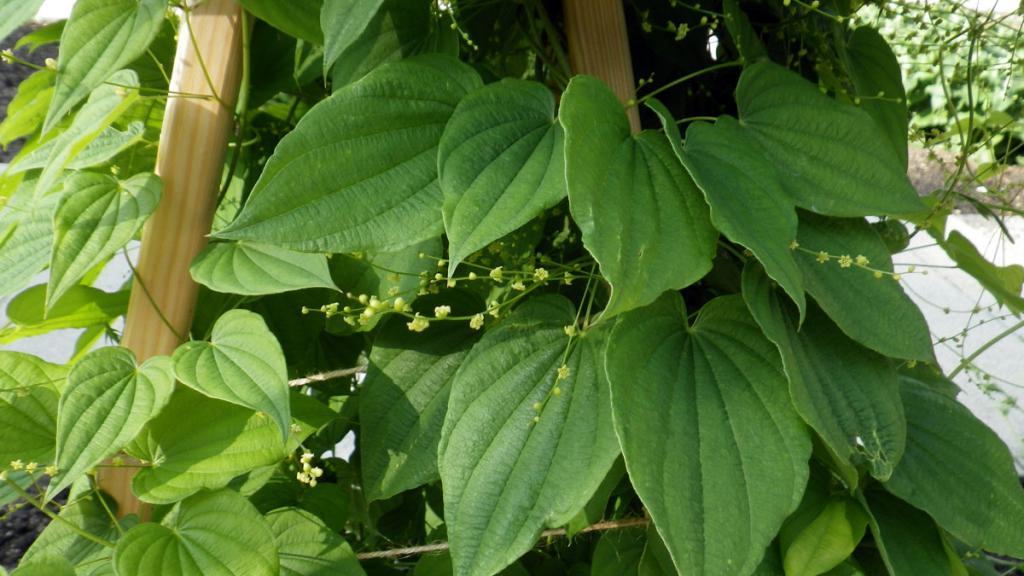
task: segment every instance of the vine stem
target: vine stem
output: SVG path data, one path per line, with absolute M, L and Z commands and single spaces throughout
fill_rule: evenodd
M 306 377 L 290 380 L 288 383 L 290 387 L 299 387 L 314 383 L 351 376 L 365 372 L 365 367 L 354 367 L 350 368 L 345 368 L 312 375 Z
M 449 549 L 449 542 L 440 542 L 432 544 L 361 553 L 357 554 L 358 560 L 383 559 L 398 558 L 442 551 Z M 623 519 L 604 521 L 586 527 L 579 531 L 580 534 L 613 530 L 635 527 L 647 526 L 650 521 L 646 518 L 627 518 Z M 561 537 L 566 536 L 567 532 L 564 528 L 545 530 L 541 535 L 541 538 Z
M 968 356 L 961 361 L 955 369 L 950 372 L 948 378 L 952 379 L 961 372 L 968 366 L 972 364 L 974 360 L 1004 338 L 1009 336 L 1024 327 L 1024 320 L 1021 321 L 1011 326 L 978 348 Z
M 707 73 L 722 69 L 741 66 L 745 63 L 741 60 L 736 60 L 710 66 L 678 78 L 661 86 L 649 93 L 638 99 L 636 103 L 641 103 L 675 86 L 700 76 Z
M 41 511 L 53 521 L 61 523 L 79 536 L 108 548 L 114 548 L 115 544 L 86 531 L 58 514 L 49 509 L 41 502 L 11 480 L 5 477 L 4 479 L 8 486 L 22 498 L 31 505 Z

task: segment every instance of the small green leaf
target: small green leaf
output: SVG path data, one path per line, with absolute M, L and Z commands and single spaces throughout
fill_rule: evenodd
M 810 305 L 803 327 L 799 325 L 796 311 L 774 293 L 766 274 L 755 264 L 748 264 L 742 275 L 743 295 L 752 314 L 766 336 L 778 346 L 789 381 L 790 396 L 797 411 L 809 425 L 817 431 L 842 468 L 843 479 L 851 488 L 858 484 L 857 465 L 866 460 L 874 477 L 884 481 L 888 479 L 904 452 L 906 429 L 895 366 L 886 358 L 862 347 L 845 336 L 816 305 Z
M 240 0 L 239 4 L 258 18 L 266 22 L 272 26 L 294 37 L 319 46 L 324 43 L 324 39 L 320 24 L 320 14 L 324 0 L 294 0 L 284 3 L 279 0 Z M 328 4 L 338 2 L 338 0 L 329 0 Z
M 0 0 L 0 40 L 4 40 L 14 31 L 23 24 L 33 18 L 45 0 Z
M 449 277 L 466 257 L 528 223 L 544 210 L 558 203 L 566 195 L 562 127 L 554 119 L 554 97 L 547 87 L 539 83 L 509 79 L 478 88 L 461 100 L 447 125 L 440 141 L 438 159 L 441 187 L 444 194 L 444 220 L 449 243 Z
M 475 339 L 474 333 L 465 325 L 457 326 L 443 325 L 431 327 L 429 339 L 410 332 L 404 319 L 397 319 L 384 326 L 375 340 L 369 358 L 369 364 L 359 400 L 363 486 L 367 501 L 382 500 L 437 479 L 437 449 L 447 409 L 452 379 Z
M 782 534 L 783 562 L 786 576 L 817 576 L 837 566 L 853 552 L 864 535 L 868 520 L 867 514 L 856 501 L 838 498 L 830 498 L 818 509 L 812 520 L 797 533 L 790 535 L 784 530 Z
M 324 254 L 311 254 L 298 252 L 274 246 L 247 242 L 218 242 L 210 245 L 197 255 L 190 267 L 190 273 L 195 281 L 217 292 L 250 295 L 261 295 L 278 293 L 307 288 L 336 288 L 330 274 L 327 258 Z
M 47 488 L 47 499 L 51 498 L 106 458 L 116 453 L 136 437 L 146 423 L 156 415 L 169 401 L 174 385 L 174 377 L 169 357 L 155 356 L 138 367 L 133 353 L 125 348 L 110 347 L 93 351 L 76 364 L 69 374 L 67 388 L 61 398 L 58 415 L 56 460 L 59 473 Z
M 114 564 L 117 573 L 122 575 L 169 574 L 180 576 L 277 576 L 279 572 L 279 559 L 273 533 L 265 520 L 245 498 L 228 489 L 198 494 L 180 502 L 164 517 L 160 524 L 148 523 L 140 524 L 127 531 L 117 544 L 114 554 Z
M 634 527 L 620 530 L 610 530 L 602 533 L 595 547 L 591 563 L 590 576 L 637 576 L 641 558 L 645 550 L 646 542 L 645 534 L 643 529 Z
M 107 260 L 130 241 L 141 229 L 145 221 L 155 210 L 161 198 L 163 185 L 159 177 L 154 174 L 142 173 L 124 181 L 102 174 L 79 172 L 69 177 L 65 186 L 66 190 L 57 207 L 54 217 L 55 234 L 51 257 L 50 274 L 47 290 L 47 307 L 51 308 L 92 269 Z
M 53 227 L 53 215 L 60 196 L 54 194 L 38 197 L 33 194 L 37 182 L 34 178 L 24 181 L 3 207 L 3 211 L 0 215 L 0 296 L 7 296 L 26 287 L 47 265 L 54 236 Z
M 870 509 L 872 534 L 890 574 L 894 576 L 915 576 L 925 574 L 932 576 L 956 576 L 947 555 L 942 533 L 931 518 L 920 510 L 883 491 L 871 491 L 866 493 L 866 501 Z
M 120 152 L 142 139 L 145 127 L 141 122 L 135 121 L 129 124 L 125 131 L 121 131 L 113 127 L 107 127 L 70 160 L 66 166 L 67 169 L 76 170 L 97 166 L 117 156 Z M 51 155 L 60 141 L 55 138 L 42 144 L 26 155 L 18 159 L 15 169 L 20 172 L 27 170 L 46 167 Z
M 688 327 L 682 301 L 677 293 L 667 293 L 652 304 L 620 317 L 608 340 L 606 367 L 611 384 L 614 421 L 630 478 L 681 574 L 752 574 L 783 521 L 799 504 L 807 479 L 811 444 L 809 435 L 791 405 L 777 350 L 761 333 L 738 296 L 716 298 L 703 307 L 694 326 Z
M 611 422 L 607 384 L 602 367 L 604 339 L 599 331 L 590 330 L 570 345 L 563 328 L 574 323 L 576 315 L 570 302 L 560 297 L 531 299 L 494 330 L 488 331 L 469 353 L 454 379 L 438 454 L 444 497 L 444 514 L 456 575 L 494 574 L 514 561 L 534 545 L 544 527 L 564 525 L 584 506 L 604 478 L 618 453 Z
M 115 526 L 108 511 L 116 511 L 117 505 L 113 499 L 105 496 L 106 500 L 101 503 L 99 492 L 75 496 L 72 501 L 63 506 L 59 515 L 63 520 L 50 522 L 21 559 L 24 564 L 36 558 L 59 554 L 78 570 L 84 571 L 98 563 L 108 562 L 113 550 L 84 537 L 75 528 L 111 541 L 117 540 L 121 531 L 130 527 L 137 521 L 133 515 L 122 519 L 119 526 Z
M 43 129 L 44 135 L 79 102 L 105 81 L 120 84 L 113 76 L 116 72 L 144 54 L 149 45 L 159 32 L 167 6 L 167 0 L 79 0 L 74 6 L 61 38 L 55 90 Z
M 200 341 L 187 342 L 178 348 L 173 355 L 175 376 L 184 384 L 208 396 L 267 413 L 278 425 L 284 439 L 288 438 L 291 422 L 287 369 L 282 349 L 260 315 L 246 310 L 236 309 L 223 314 L 214 325 L 210 342 Z
M 0 329 L 0 344 L 8 343 L 21 338 L 43 334 L 56 330 L 72 328 L 87 328 L 99 325 L 106 325 L 125 313 L 129 298 L 129 290 L 113 293 L 109 293 L 88 286 L 78 285 L 74 286 L 46 312 L 45 305 L 46 285 L 37 285 L 19 294 L 10 301 L 7 308 L 7 316 L 16 326 Z
M 612 287 L 611 297 L 604 313 L 606 317 L 648 304 L 666 290 L 683 288 L 697 281 L 710 270 L 717 234 L 711 226 L 707 207 L 699 191 L 673 154 L 670 144 L 662 133 L 648 131 L 634 137 L 620 102 L 607 86 L 595 77 L 577 76 L 572 79 L 563 97 L 559 116 L 566 133 L 565 150 L 566 174 L 571 213 L 581 231 L 584 244 L 597 261 Z
M 382 66 L 357 83 L 346 87 L 312 108 L 277 146 L 239 217 L 217 236 L 224 238 L 260 241 L 303 251 L 348 252 L 364 250 L 393 251 L 441 234 L 443 225 L 438 217 L 443 199 L 437 180 L 437 147 L 442 131 L 459 100 L 481 82 L 474 69 L 450 57 L 426 55 Z
M 140 500 L 157 504 L 173 503 L 204 489 L 216 489 L 226 486 L 233 479 L 252 470 L 279 462 L 286 453 L 276 424 L 265 415 L 228 403 L 203 396 L 187 388 L 178 387 L 165 409 L 151 422 L 134 455 L 153 463 L 150 467 L 142 468 L 133 479 L 133 491 Z
M 121 70 L 110 77 L 109 82 L 100 86 L 91 93 L 84 106 L 76 113 L 69 126 L 54 136 L 51 145 L 46 145 L 49 152 L 46 157 L 43 169 L 36 184 L 36 195 L 41 196 L 50 193 L 54 185 L 58 183 L 63 172 L 76 157 L 105 131 L 112 123 L 126 112 L 139 98 L 138 90 L 139 82 L 137 74 L 130 70 Z M 20 163 L 16 160 L 8 169 L 8 173 L 16 173 L 22 170 Z M 31 166 L 39 163 L 28 154 L 22 158 L 26 158 Z
M 933 517 L 941 527 L 968 544 L 998 553 L 1019 557 L 1024 556 L 1024 491 L 1021 487 L 1008 449 L 996 434 L 954 399 L 940 391 L 913 380 L 902 379 L 901 392 L 908 425 L 907 446 L 902 460 L 885 486 L 891 493 Z
M 801 211 L 798 238 L 801 249 L 796 252 L 796 260 L 803 274 L 806 290 L 837 325 L 853 340 L 886 356 L 929 362 L 934 360 L 930 330 L 919 308 L 904 292 L 900 284 L 887 273 L 876 279 L 873 269 L 891 274 L 893 268 L 890 255 L 884 243 L 865 220 L 828 218 Z M 867 258 L 869 269 L 853 266 L 842 269 L 836 258 L 844 255 L 856 259 L 859 255 Z M 824 263 L 818 262 L 816 254 L 822 251 L 833 257 Z
M 769 61 L 762 61 L 745 68 L 735 91 L 744 136 L 752 139 L 778 174 L 783 189 L 797 206 L 822 214 L 836 216 L 895 215 L 915 213 L 926 209 L 908 179 L 900 159 L 880 127 L 868 113 L 856 107 L 840 103 L 821 93 L 817 87 L 797 74 Z
M 960 268 L 973 277 L 1003 305 L 1012 312 L 1017 313 L 1024 312 L 1024 298 L 1021 294 L 1024 283 L 1024 266 L 1013 264 L 1005 266 L 997 266 L 987 260 L 967 238 L 957 231 L 952 231 L 945 240 L 939 240 L 940 245 Z
M 863 26 L 854 30 L 846 45 L 846 53 L 849 60 L 849 71 L 857 96 L 862 99 L 859 106 L 875 119 L 883 135 L 887 138 L 905 170 L 908 164 L 908 133 L 909 115 L 899 62 L 888 44 L 878 31 L 870 26 Z
M 740 56 L 746 64 L 751 64 L 768 57 L 764 46 L 750 22 L 749 18 L 740 6 L 739 0 L 723 0 L 724 21 L 726 28 Z
M 4 441 L 0 443 L 0 467 L 8 468 L 8 463 L 14 460 L 33 461 L 45 466 L 53 461 L 57 422 L 57 410 L 59 399 L 58 387 L 67 372 L 64 367 L 51 364 L 31 355 L 18 352 L 0 350 L 0 428 L 3 432 Z
M 729 239 L 749 249 L 763 265 L 768 275 L 779 284 L 796 304 L 802 318 L 806 308 L 802 276 L 788 245 L 797 237 L 797 217 L 791 201 L 786 196 L 772 166 L 764 160 L 763 154 L 749 138 L 736 120 L 723 115 L 712 125 L 702 122 L 692 123 L 687 130 L 686 145 L 681 158 L 711 206 L 711 222 Z
M 7 147 L 13 140 L 33 134 L 41 125 L 52 97 L 55 78 L 55 71 L 45 68 L 33 73 L 19 84 L 17 93 L 8 105 L 5 117 L 0 124 L 0 145 Z M 0 15 L 0 22 L 5 22 L 4 16 Z M 23 0 L 13 0 L 20 4 Z
M 345 539 L 332 531 L 312 513 L 303 510 L 286 508 L 277 510 L 267 515 L 266 520 L 273 534 L 281 564 L 280 576 L 366 576 L 353 551 Z
M 339 57 L 351 46 L 355 43 L 368 27 L 381 8 L 385 0 L 331 0 L 323 3 L 320 15 L 320 24 L 323 31 L 324 41 L 324 75 L 326 76 Z

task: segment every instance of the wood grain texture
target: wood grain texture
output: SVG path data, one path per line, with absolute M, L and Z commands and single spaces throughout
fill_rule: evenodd
M 132 350 L 140 362 L 152 356 L 171 354 L 188 334 L 194 312 L 198 290 L 189 273 L 190 261 L 206 246 L 221 180 L 227 144 L 232 132 L 234 107 L 238 95 L 241 64 L 241 10 L 235 0 L 207 0 L 197 3 L 182 17 L 170 89 L 172 94 L 205 95 L 209 98 L 168 97 L 158 151 L 156 172 L 164 181 L 164 192 L 160 205 L 145 227 L 128 309 L 122 345 Z M 132 469 L 101 468 L 100 480 L 102 487 L 118 501 L 120 515 L 146 511 L 131 493 Z
M 631 59 L 622 0 L 565 0 L 564 5 L 570 64 L 574 74 L 586 74 L 597 77 L 607 83 L 624 104 L 635 99 L 635 80 Z M 637 106 L 631 106 L 627 111 L 632 131 L 639 132 L 640 122 Z

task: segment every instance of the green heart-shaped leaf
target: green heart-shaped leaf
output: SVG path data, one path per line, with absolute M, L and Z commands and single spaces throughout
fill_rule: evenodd
M 308 288 L 336 288 L 332 280 L 326 255 L 302 253 L 274 246 L 247 242 L 218 242 L 210 245 L 197 255 L 190 267 L 190 273 L 195 281 L 217 292 L 250 295 L 261 295 L 278 293 Z
M 140 524 L 127 531 L 118 542 L 114 552 L 114 564 L 117 573 L 125 575 L 160 574 L 173 574 L 179 576 L 277 576 L 279 572 L 279 560 L 273 534 L 267 522 L 245 498 L 229 489 L 195 495 L 177 504 L 159 524 L 149 523 Z
M 47 490 L 47 498 L 51 497 L 70 485 L 98 463 L 117 452 L 134 439 L 149 420 L 156 416 L 169 400 L 174 387 L 174 378 L 170 359 L 162 356 L 151 358 L 138 367 L 131 351 L 123 348 L 103 348 L 89 353 L 73 367 L 68 376 L 68 386 L 61 398 L 58 416 L 56 461 L 59 473 Z
M 301 509 L 286 508 L 277 510 L 267 515 L 266 520 L 273 532 L 281 565 L 280 576 L 366 576 L 346 539 L 334 532 L 312 513 Z
M 602 367 L 604 339 L 599 331 L 589 331 L 570 344 L 564 328 L 575 323 L 576 313 L 571 304 L 560 296 L 529 300 L 498 327 L 490 331 L 473 347 L 454 378 L 438 454 L 444 497 L 444 510 L 455 574 L 494 574 L 510 564 L 533 546 L 545 526 L 562 526 L 574 517 L 596 491 L 619 453 L 611 421 L 607 384 Z
M 236 309 L 223 314 L 214 325 L 210 342 L 196 341 L 184 343 L 173 354 L 175 376 L 184 384 L 208 396 L 267 413 L 278 424 L 283 438 L 287 438 L 291 423 L 287 369 L 282 348 L 260 315 L 246 310 Z
M 66 368 L 48 363 L 32 355 L 11 351 L 0 351 L 0 428 L 3 432 L 4 441 L 0 443 L 0 463 L 5 464 L 14 460 L 33 461 L 44 465 L 53 461 L 57 422 L 57 410 L 59 399 L 58 386 L 66 375 Z
M 65 184 L 65 191 L 57 207 L 53 224 L 55 233 L 50 265 L 51 270 L 47 290 L 47 308 L 51 307 L 92 269 L 106 260 L 129 242 L 141 229 L 147 218 L 155 211 L 162 194 L 162 182 L 156 174 L 142 173 L 124 181 L 102 174 L 79 172 L 69 177 Z
M 159 31 L 167 8 L 167 0 L 79 0 L 75 5 L 62 34 L 57 62 L 57 78 L 53 98 L 43 128 L 44 133 L 48 132 L 67 112 L 115 73 L 143 54 Z
M 178 387 L 167 406 L 147 427 L 148 433 L 131 446 L 130 454 L 151 464 L 139 470 L 133 479 L 132 490 L 139 499 L 156 504 L 172 504 L 203 489 L 217 489 L 226 486 L 234 479 L 253 470 L 280 462 L 286 451 L 276 424 L 267 415 L 204 396 L 186 387 Z
M 683 288 L 697 281 L 710 270 L 717 234 L 711 223 L 707 206 L 698 188 L 673 154 L 670 143 L 663 134 L 649 131 L 633 136 L 625 113 L 619 100 L 602 81 L 587 76 L 577 76 L 572 79 L 563 97 L 559 117 L 565 129 L 565 159 L 570 211 L 582 234 L 583 243 L 598 262 L 602 273 L 612 286 L 612 293 L 605 312 L 606 317 L 650 303 L 666 290 Z
M 437 178 L 437 146 L 446 123 L 462 97 L 482 83 L 475 70 L 453 58 L 436 55 L 425 55 L 381 66 L 358 82 L 345 87 L 311 109 L 276 148 L 239 217 L 217 235 L 221 238 L 251 240 L 305 251 L 346 252 L 366 250 L 393 251 L 441 234 L 444 225 L 437 217 L 443 201 Z
M 798 506 L 807 480 L 811 443 L 808 432 L 791 405 L 778 352 L 760 331 L 739 296 L 720 297 L 704 305 L 694 326 L 690 327 L 679 293 L 668 293 L 650 305 L 621 316 L 609 336 L 606 366 L 611 385 L 614 422 L 631 482 L 648 510 L 680 574 L 752 574 L 785 518 Z
M 525 225 L 543 211 L 559 202 L 566 195 L 562 127 L 554 119 L 554 97 L 547 87 L 539 83 L 507 79 L 477 89 L 462 99 L 446 127 L 439 146 L 438 159 L 441 187 L 444 194 L 443 214 L 449 243 L 449 275 L 453 274 L 459 263 L 471 254 Z

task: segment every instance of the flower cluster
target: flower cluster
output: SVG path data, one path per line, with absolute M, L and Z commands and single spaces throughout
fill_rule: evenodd
M 323 474 L 322 468 L 312 466 L 313 454 L 308 451 L 303 453 L 300 459 L 302 470 L 295 475 L 298 481 L 311 487 L 316 487 L 318 480 Z

